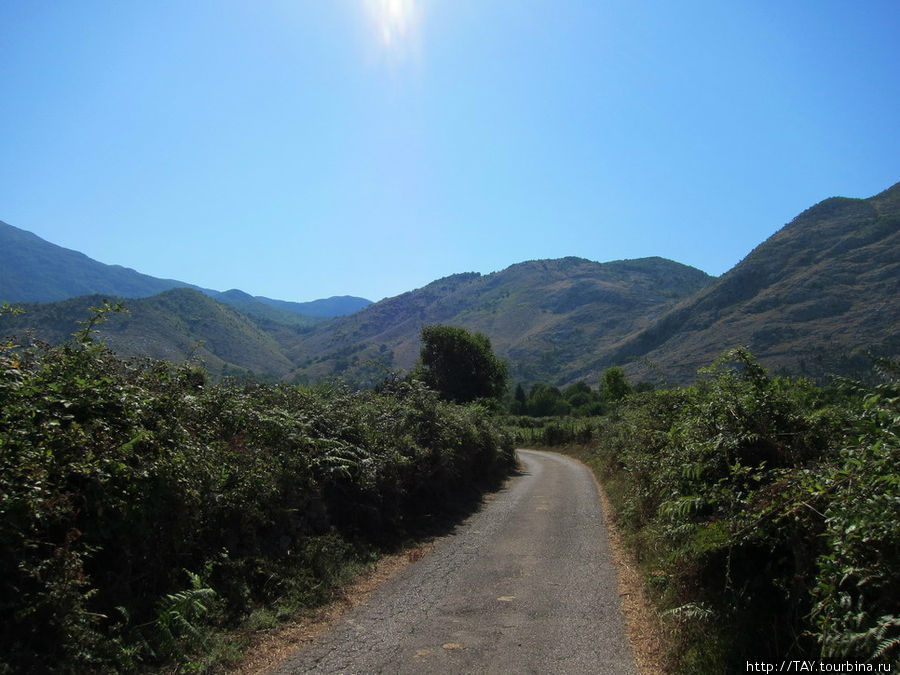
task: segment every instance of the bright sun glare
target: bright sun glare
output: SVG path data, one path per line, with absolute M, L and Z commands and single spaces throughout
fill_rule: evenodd
M 419 0 L 365 0 L 365 4 L 375 23 L 382 44 L 389 49 L 398 47 L 411 38 L 416 26 L 420 13 Z

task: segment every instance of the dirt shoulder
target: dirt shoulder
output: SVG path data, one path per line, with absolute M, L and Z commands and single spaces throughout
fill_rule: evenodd
M 297 649 L 314 641 L 336 623 L 341 617 L 364 601 L 368 596 L 396 573 L 421 558 L 434 547 L 432 543 L 420 543 L 397 553 L 383 557 L 351 583 L 340 591 L 337 599 L 328 605 L 314 611 L 304 619 L 284 624 L 269 630 L 256 632 L 249 638 L 250 644 L 242 659 L 227 670 L 235 675 L 253 675 L 266 672 L 282 662 Z

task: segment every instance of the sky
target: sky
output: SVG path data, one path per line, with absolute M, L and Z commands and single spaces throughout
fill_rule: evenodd
M 0 0 L 0 220 L 103 262 L 215 289 L 299 301 L 349 294 L 379 301 L 460 271 L 489 273 L 526 260 L 578 256 L 601 262 L 660 255 L 720 276 L 805 208 L 831 196 L 869 197 L 900 181 L 900 6 L 897 0 L 324 0 L 78 0 Z

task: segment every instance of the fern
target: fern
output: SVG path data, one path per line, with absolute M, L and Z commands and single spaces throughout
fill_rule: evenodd
M 179 640 L 188 637 L 199 643 L 204 642 L 200 621 L 209 613 L 208 603 L 216 598 L 217 594 L 212 588 L 205 587 L 200 576 L 185 569 L 191 583 L 191 588 L 172 594 L 168 594 L 158 603 L 157 616 L 154 626 L 163 645 L 170 650 L 176 646 Z
M 661 613 L 662 617 L 670 617 L 678 623 L 682 624 L 692 622 L 707 622 L 712 620 L 715 616 L 715 612 L 710 608 L 702 603 L 687 603 Z
M 892 637 L 885 637 L 891 628 L 900 628 L 900 616 L 886 615 L 879 618 L 875 626 L 864 632 L 851 636 L 852 640 L 858 639 L 864 645 L 876 644 L 869 660 L 883 659 L 892 655 L 896 658 L 900 655 L 900 634 Z

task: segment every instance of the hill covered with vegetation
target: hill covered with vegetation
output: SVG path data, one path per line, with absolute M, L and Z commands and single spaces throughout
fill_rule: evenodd
M 215 301 L 198 290 L 178 288 L 147 298 L 119 299 L 127 311 L 108 314 L 104 323 L 97 328 L 102 338 L 111 349 L 124 356 L 147 357 L 181 363 L 192 359 L 202 361 L 213 376 L 251 374 L 270 379 L 278 379 L 290 371 L 292 366 L 275 340 L 247 315 L 229 306 Z M 30 335 L 53 344 L 62 344 L 79 330 L 79 322 L 88 319 L 90 307 L 101 307 L 105 298 L 98 296 L 87 296 L 54 303 L 24 304 L 20 314 L 0 316 L 0 331 L 4 336 L 15 335 L 20 341 L 27 340 Z
M 660 257 L 599 263 L 580 258 L 527 261 L 490 274 L 460 273 L 374 304 L 359 298 L 341 297 L 307 303 L 285 303 L 236 291 L 202 291 L 232 309 L 231 313 L 184 290 L 152 300 L 126 300 L 133 317 L 106 328 L 109 345 L 127 355 L 145 354 L 178 360 L 195 353 L 206 360 L 214 376 L 235 368 L 301 383 L 338 376 L 358 385 L 373 386 L 393 370 L 411 369 L 418 353 L 421 328 L 438 323 L 461 327 L 487 335 L 515 382 L 569 385 L 582 380 L 595 385 L 610 366 L 623 366 L 633 381 L 684 383 L 725 349 L 744 345 L 775 371 L 823 377 L 863 372 L 868 366 L 863 351 L 892 357 L 900 351 L 900 184 L 868 199 L 830 198 L 803 212 L 720 278 Z M 37 335 L 56 342 L 75 331 L 76 321 L 84 316 L 88 302 L 67 300 L 57 305 L 30 305 L 26 315 L 15 320 L 14 330 L 33 327 Z M 0 290 L 34 282 L 35 288 L 45 287 L 51 264 L 47 258 L 30 277 L 8 265 L 0 269 Z M 0 234 L 21 241 L 12 258 L 32 249 L 46 254 L 51 245 L 5 225 Z M 59 270 L 81 255 L 61 248 Z M 0 334 L 10 334 L 10 321 L 0 321 Z
M 712 361 L 722 350 L 743 344 L 767 365 L 780 371 L 819 377 L 867 369 L 868 360 L 853 353 L 865 350 L 892 357 L 900 352 L 900 183 L 869 199 L 830 198 L 806 210 L 754 250 L 731 271 L 663 315 L 646 328 L 624 340 L 579 375 L 587 375 L 607 365 L 632 363 L 628 370 L 634 377 L 647 377 L 653 372 L 675 381 L 687 381 L 698 368 Z
M 299 364 L 296 375 L 309 379 L 338 375 L 362 382 L 377 380 L 387 368 L 411 368 L 419 349 L 418 338 L 421 327 L 436 323 L 452 324 L 488 335 L 498 355 L 507 362 L 513 380 L 571 380 L 570 373 L 604 353 L 618 341 L 650 324 L 654 318 L 711 282 L 712 278 L 696 269 L 660 258 L 651 258 L 599 263 L 580 258 L 528 261 L 488 275 L 472 273 L 449 276 L 424 287 L 375 304 L 355 314 L 316 327 L 285 348 L 292 360 Z
M 58 301 L 84 295 L 96 294 L 119 297 L 145 297 L 178 287 L 191 285 L 173 280 L 155 278 L 121 266 L 100 263 L 79 252 L 61 247 L 46 241 L 34 234 L 0 221 L 0 248 L 3 252 L 3 263 L 0 267 L 0 300 L 12 303 Z
M 351 296 L 339 296 L 302 303 L 285 301 L 250 295 L 238 290 L 219 292 L 176 280 L 156 278 L 125 267 L 100 263 L 79 252 L 55 245 L 31 233 L 0 221 L 0 248 L 4 253 L 3 264 L 0 268 L 0 300 L 11 303 L 60 301 L 87 295 L 100 295 L 118 298 L 144 298 L 175 288 L 189 288 L 200 290 L 222 303 L 231 305 L 254 317 L 294 325 L 310 325 L 325 318 L 351 313 L 372 303 L 368 300 Z

